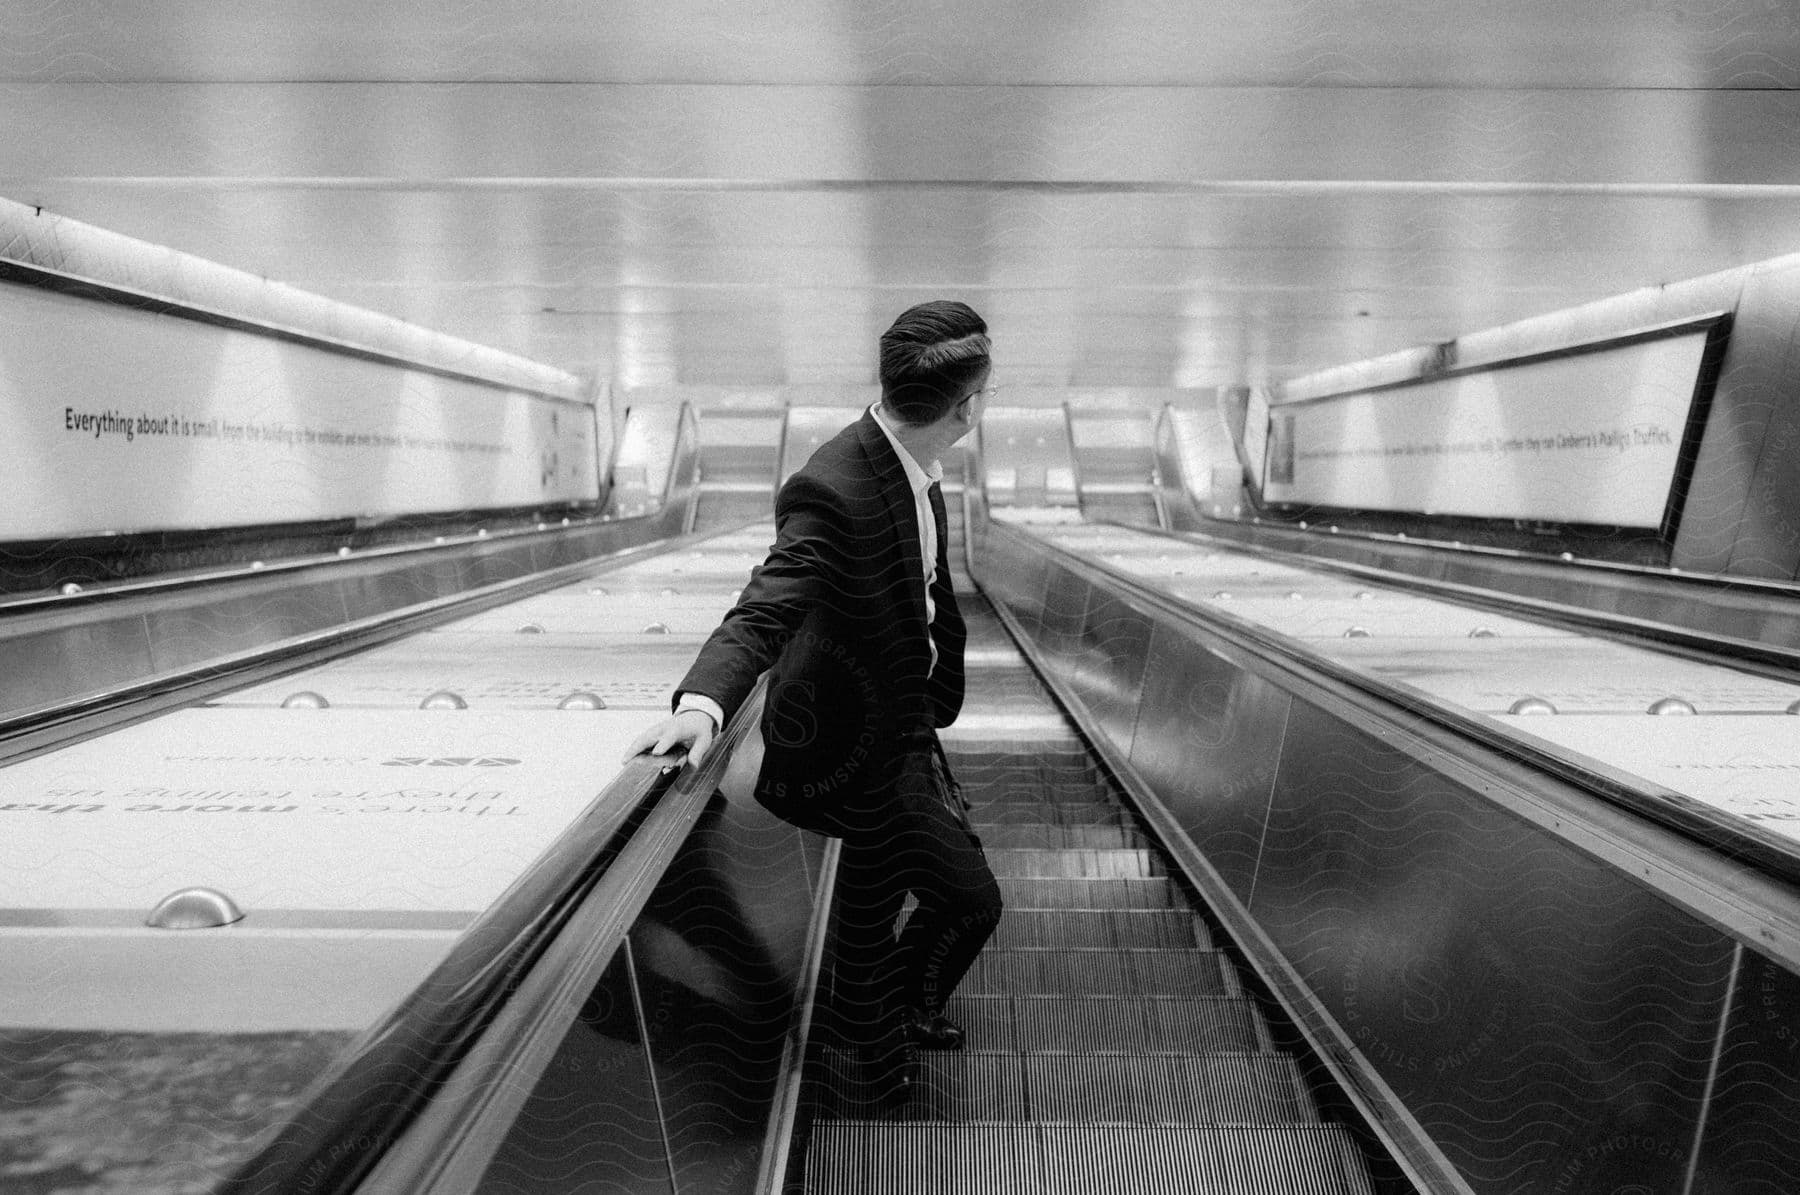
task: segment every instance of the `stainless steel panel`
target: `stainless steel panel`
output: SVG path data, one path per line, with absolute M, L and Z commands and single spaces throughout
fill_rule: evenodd
M 536 1195 L 544 1191 L 580 1189 L 615 1191 L 632 1195 L 674 1194 L 657 1097 L 645 1048 L 645 1028 L 633 997 L 625 949 L 621 949 L 585 1002 L 580 1015 L 483 1176 L 481 1190 L 502 1195 Z
M 1129 752 L 1149 650 L 1152 625 L 1149 618 L 1106 590 L 1091 589 L 1078 642 L 1064 647 L 1066 675 L 1107 735 L 1123 751 Z
M 1308 703 L 1296 701 L 1291 716 L 1250 910 L 1452 1162 L 1479 1191 L 1615 1190 L 1630 1182 L 1652 1191 L 1680 1191 L 1705 1092 L 1719 1013 L 1734 961 L 1731 941 L 1605 865 L 1512 816 L 1409 757 L 1403 741 L 1361 733 Z M 1601 1156 L 1609 1182 L 1567 1185 Z M 1621 1152 L 1608 1145 L 1621 1137 L 1646 1147 Z
M 1046 582 L 1039 619 L 1033 637 L 1057 663 L 1058 669 L 1069 670 L 1082 646 L 1091 586 L 1085 579 L 1052 561 L 1046 570 Z
M 1137 728 L 1130 747 L 1131 762 L 1239 899 L 1249 900 L 1291 698 L 1264 679 L 1237 668 L 1177 631 L 1158 625 L 1152 637 Z
M 58 625 L 42 619 L 35 628 L 10 627 L 0 642 L 6 665 L 0 669 L 0 712 L 14 712 L 62 701 L 75 694 L 98 693 L 133 682 L 155 671 L 156 661 L 140 615 L 73 625 Z
M 164 671 L 184 668 L 239 651 L 260 647 L 275 641 L 332 626 L 345 620 L 338 586 L 327 580 L 286 589 L 214 599 L 202 605 L 188 604 L 185 608 L 150 611 L 143 615 L 143 628 L 151 646 L 153 670 Z
M 1690 1195 L 1732 1195 L 1737 1192 L 1774 1192 L 1789 1189 L 1800 1172 L 1800 1147 L 1792 1127 L 1800 1122 L 1800 1004 L 1800 978 L 1752 950 L 1743 951 L 1718 1064 L 1718 1077 L 1707 1113 Z
M 651 1056 L 679 1189 L 748 1193 L 756 1180 L 773 1088 L 800 979 L 813 891 L 800 831 L 780 822 L 752 802 L 731 803 L 716 795 L 656 889 L 631 934 Z
M 434 554 L 428 558 L 411 562 L 409 567 L 350 575 L 341 582 L 346 609 L 370 612 L 395 609 L 455 593 L 461 587 L 463 572 L 451 556 Z

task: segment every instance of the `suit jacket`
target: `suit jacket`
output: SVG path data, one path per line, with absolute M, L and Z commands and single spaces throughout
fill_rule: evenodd
M 963 703 L 965 626 L 951 587 L 944 534 L 939 536 L 930 636 L 939 654 L 931 667 L 916 509 L 903 466 L 871 413 L 867 413 L 823 445 L 781 488 L 776 499 L 776 541 L 765 561 L 755 569 L 740 599 L 708 639 L 677 691 L 704 694 L 719 703 L 729 721 L 765 669 L 770 678 L 762 721 L 765 751 L 755 790 L 759 801 L 786 821 L 837 836 L 877 823 L 893 796 L 896 776 L 931 751 L 935 729 L 952 723 Z

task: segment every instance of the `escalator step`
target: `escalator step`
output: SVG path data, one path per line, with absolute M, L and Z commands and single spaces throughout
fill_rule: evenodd
M 929 1125 L 906 1123 L 839 1121 L 815 1124 L 808 1150 L 806 1191 L 834 1195 L 1031 1195 L 1042 1191 L 1039 1134 L 1034 1126 L 1002 1124 Z
M 1042 799 L 1018 799 L 996 800 L 986 799 L 978 792 L 967 792 L 972 805 L 971 820 L 978 830 L 985 824 L 1031 824 L 1076 826 L 1089 825 L 1122 826 L 1128 824 L 1126 814 L 1122 807 L 1108 804 L 1090 798 L 1084 802 L 1056 804 Z
M 1108 949 L 1073 951 L 1060 949 L 1007 951 L 988 949 L 979 956 L 958 989 L 972 995 L 1081 995 L 1131 994 L 1133 981 L 1125 953 Z
M 1119 1121 L 1184 1125 L 1310 1123 L 1317 1120 L 1292 1060 L 1283 1055 L 1225 1053 L 1199 1056 L 1114 1055 L 1091 1058 L 1037 1054 L 1024 1055 L 1024 1084 L 1035 1121 L 1086 1124 Z
M 1061 755 L 1082 751 L 1082 743 L 1061 713 L 1039 715 L 974 713 L 961 715 L 957 722 L 938 731 L 946 750 L 968 750 L 985 753 L 1028 754 L 1041 751 Z
M 943 1192 L 972 1193 L 1042 1192 L 1053 1195 L 1161 1195 L 1165 1192 L 1201 1192 L 1219 1195 L 1278 1192 L 1282 1195 L 1367 1195 L 1370 1189 L 1347 1132 L 1339 1125 L 1220 1126 L 961 1124 L 873 1121 L 823 1121 L 814 1125 L 809 1145 L 806 1190 L 821 1195 L 938 1195 Z
M 1092 880 L 1066 878 L 1002 877 L 997 877 L 1004 901 L 1009 908 L 1026 909 L 1168 909 L 1184 907 L 1185 899 L 1167 877 L 1140 879 Z
M 989 949 L 1013 949 L 1031 947 L 1080 947 L 1211 948 L 1210 936 L 1196 914 L 1177 910 L 1021 910 L 1009 908 L 1005 912 L 989 944 Z
M 1244 995 L 1236 975 L 1223 953 L 1198 950 L 1128 950 L 1113 948 L 1070 949 L 1066 947 L 1006 950 L 989 948 L 979 956 L 959 989 L 972 995 L 1109 995 L 1205 997 Z
M 1086 997 L 1013 997 L 1013 1026 L 1015 1047 L 1022 1052 L 1083 1053 L 1182 1053 L 1267 1049 L 1254 1008 L 1246 1000 L 1225 998 L 1176 1000 L 1130 996 Z
M 1116 848 L 1147 849 L 1149 844 L 1144 835 L 1132 827 L 1112 825 L 1062 825 L 1038 822 L 986 824 L 979 833 L 988 851 L 1024 848 L 1039 849 L 1083 848 L 1109 849 Z
M 921 1052 L 915 1094 L 899 1107 L 877 1108 L 855 1074 L 847 1055 L 829 1049 L 820 1056 L 817 1083 L 809 1090 L 818 1119 L 875 1119 L 904 1121 L 1084 1123 L 1125 1122 L 1193 1125 L 1313 1123 L 1318 1119 L 1294 1061 L 1285 1055 L 1232 1052 L 1198 1055 L 1113 1054 L 1088 1057 L 1043 1053 L 1024 1054 L 981 1051 Z
M 1102 780 L 1070 772 L 1053 778 L 1022 779 L 1001 775 L 991 777 L 971 776 L 958 769 L 955 775 L 972 800 L 996 802 L 1025 802 L 1053 807 L 1097 802 L 1110 806 L 1120 805 Z
M 1026 1082 L 1031 1093 L 1034 1120 L 1075 1124 L 1103 1122 L 1132 1122 L 1156 1124 L 1194 1124 L 1197 1112 L 1186 1088 L 1186 1077 L 1176 1056 L 1130 1055 L 1080 1057 L 1038 1054 L 1025 1057 Z
M 1158 1195 L 1162 1192 L 1279 1192 L 1283 1195 L 1368 1195 L 1368 1183 L 1347 1133 L 1340 1125 L 1321 1125 L 1172 1128 L 1145 1126 L 1043 1126 L 1041 1191 L 1055 1195 Z
M 1245 992 L 1237 970 L 1228 956 L 1222 952 L 1207 950 L 1139 949 L 1127 952 L 1137 992 L 1147 996 L 1244 996 Z
M 1202 998 L 1150 998 L 1146 1002 L 1152 1025 L 1152 1049 L 1185 1053 L 1204 1053 L 1228 1050 L 1266 1051 L 1273 1049 L 1266 1025 L 1249 998 Z
M 1162 998 L 1135 996 L 1053 996 L 960 994 L 951 998 L 947 1014 L 966 1029 L 970 1049 L 1068 1054 L 1262 1052 L 1271 1048 L 1261 1021 L 1249 1000 L 1242 998 Z
M 1237 1124 L 1315 1122 L 1319 1116 L 1294 1058 L 1284 1054 L 1254 1053 L 1218 1053 L 1186 1056 L 1181 1061 L 1198 1105 L 1198 1120 L 1202 1123 Z
M 945 748 L 950 764 L 959 777 L 1031 788 L 1047 780 L 1058 780 L 1069 777 L 1095 780 L 1101 775 L 1084 748 L 1075 743 L 1067 749 L 983 749 L 971 744 L 946 744 Z
M 1030 1107 L 1026 1097 L 1023 1056 L 1013 1053 L 975 1052 L 921 1052 L 918 1057 L 918 1081 L 911 1099 L 896 1108 L 877 1110 L 869 1107 L 846 1059 L 833 1051 L 813 1090 L 818 1118 L 857 1119 L 1017 1122 L 1030 1120 Z
M 1061 849 L 993 848 L 986 851 L 988 862 L 996 877 L 1072 878 L 1096 880 L 1141 879 L 1163 874 L 1161 864 L 1148 850 L 1126 849 Z

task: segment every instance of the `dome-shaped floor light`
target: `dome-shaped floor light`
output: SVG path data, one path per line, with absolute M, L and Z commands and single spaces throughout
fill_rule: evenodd
M 244 913 L 228 896 L 212 888 L 194 887 L 175 892 L 158 903 L 147 918 L 145 924 L 151 928 L 179 929 L 217 928 L 243 919 Z

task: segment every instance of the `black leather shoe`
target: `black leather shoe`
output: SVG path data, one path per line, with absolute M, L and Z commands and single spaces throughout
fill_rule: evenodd
M 959 1051 L 964 1048 L 966 1037 L 965 1031 L 942 1013 L 911 1020 L 908 1026 L 908 1038 L 921 1049 L 953 1051 Z

